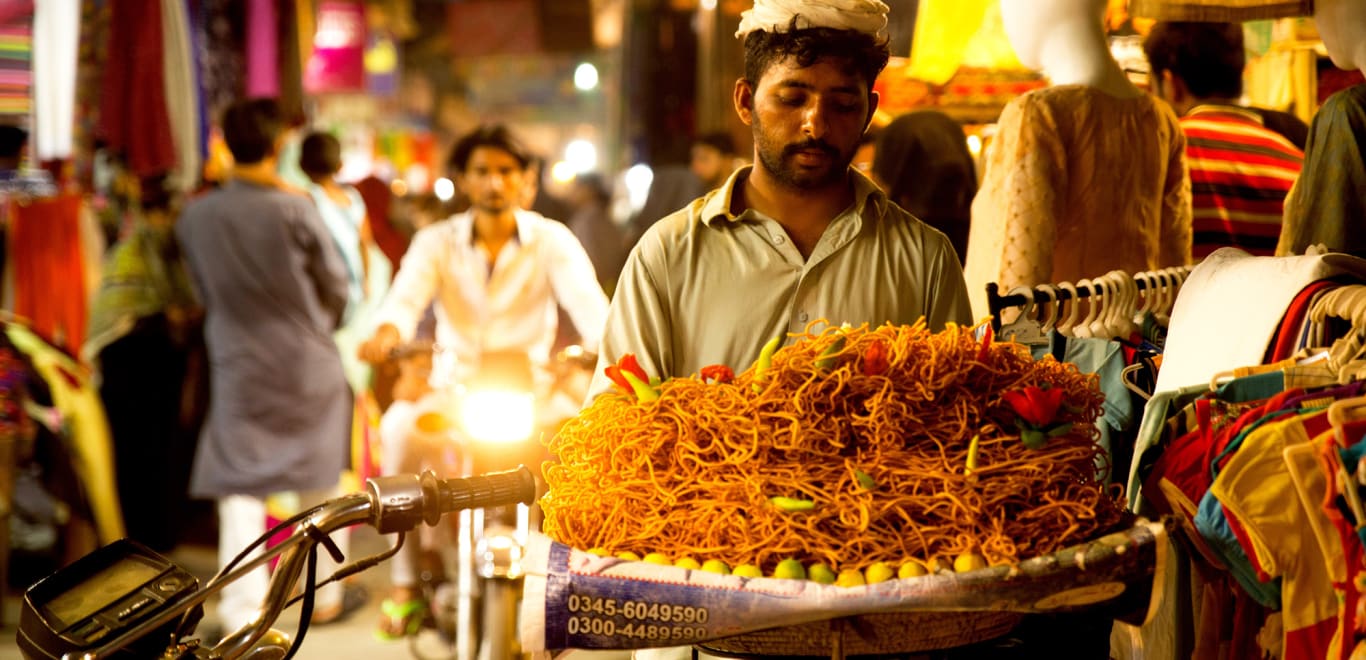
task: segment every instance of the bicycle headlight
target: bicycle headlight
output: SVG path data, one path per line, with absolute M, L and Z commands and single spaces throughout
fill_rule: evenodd
M 495 443 L 514 443 L 524 441 L 533 435 L 535 421 L 534 394 L 523 391 L 489 389 L 467 391 L 461 402 L 461 425 L 468 436 L 476 442 Z

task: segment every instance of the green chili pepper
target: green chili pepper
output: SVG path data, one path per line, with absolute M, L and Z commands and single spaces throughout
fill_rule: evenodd
M 856 479 L 865 490 L 874 490 L 877 486 L 876 480 L 871 476 L 864 472 L 856 469 L 854 472 Z
M 763 388 L 761 384 L 768 371 L 771 366 L 773 357 L 781 343 L 782 337 L 778 336 L 768 341 L 762 348 L 756 364 L 753 389 L 756 393 L 761 392 Z
M 780 496 L 769 498 L 773 504 L 784 511 L 808 511 L 815 509 L 815 502 L 809 500 Z
M 639 401 L 644 402 L 650 402 L 658 400 L 659 396 L 658 392 L 629 371 L 623 370 L 621 373 L 631 385 Z
M 847 336 L 841 335 L 834 340 L 821 354 L 815 363 L 818 369 L 829 370 L 835 366 L 838 353 L 843 350 L 847 342 Z
M 969 444 L 967 458 L 967 464 L 964 473 L 966 475 L 970 475 L 977 470 L 978 464 L 978 459 L 980 435 L 974 435 Z

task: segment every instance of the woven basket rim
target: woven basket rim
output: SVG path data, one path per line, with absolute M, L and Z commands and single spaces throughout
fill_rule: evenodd
M 864 614 L 767 629 L 705 642 L 702 648 L 735 654 L 817 656 L 829 657 L 839 635 L 843 635 L 843 650 L 847 656 L 907 653 L 951 648 L 983 641 L 1007 634 L 1025 615 L 1015 612 L 979 611 L 955 612 L 901 611 Z

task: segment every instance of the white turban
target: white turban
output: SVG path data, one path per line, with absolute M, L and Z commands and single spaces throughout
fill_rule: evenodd
M 880 0 L 755 0 L 754 8 L 743 12 L 736 37 L 742 39 L 752 31 L 783 32 L 789 28 L 794 16 L 800 16 L 796 28 L 828 28 L 857 31 L 880 36 L 887 24 L 888 6 Z

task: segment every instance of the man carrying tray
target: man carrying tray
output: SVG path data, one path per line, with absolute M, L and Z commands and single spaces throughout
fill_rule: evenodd
M 829 323 L 911 324 L 924 317 L 933 332 L 950 323 L 971 324 L 972 318 L 961 266 L 948 239 L 894 204 L 850 163 L 879 102 L 872 84 L 888 61 L 886 5 L 879 0 L 757 0 L 753 9 L 744 13 L 737 34 L 745 43 L 745 77 L 736 81 L 732 100 L 741 121 L 752 128 L 755 165 L 737 170 L 721 187 L 654 224 L 635 247 L 624 268 L 611 305 L 591 397 L 613 386 L 602 370 L 631 352 L 647 374 L 664 378 L 688 376 L 711 364 L 724 364 L 738 372 L 754 362 L 768 339 L 806 330 L 809 322 L 825 318 Z M 1050 617 L 1029 617 L 1019 632 L 972 652 L 997 657 L 1030 657 L 1020 650 L 1049 648 L 1054 657 L 1088 657 L 1086 648 L 1106 657 L 1109 622 L 1085 618 L 1086 640 L 1075 649 L 1057 649 L 1055 632 L 1072 621 Z M 689 657 L 685 648 L 636 652 L 636 657 Z

